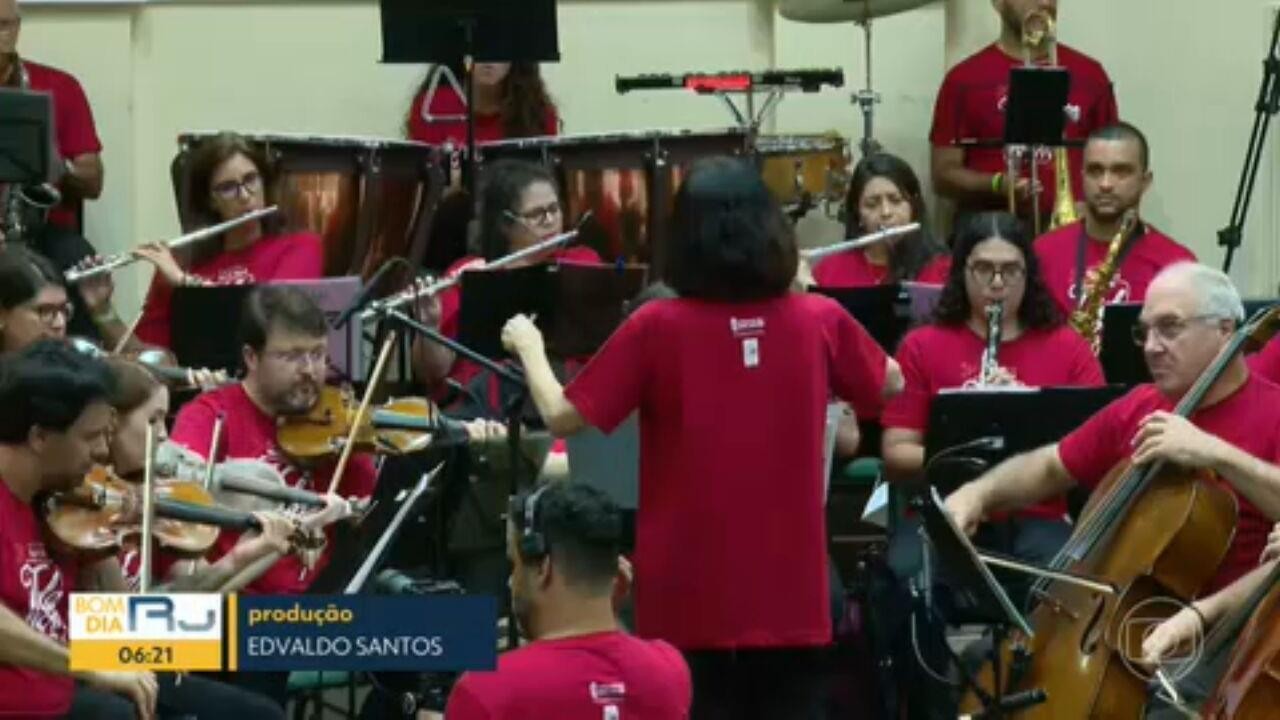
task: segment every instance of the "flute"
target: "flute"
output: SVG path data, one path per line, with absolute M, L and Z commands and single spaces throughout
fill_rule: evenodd
M 247 223 L 261 219 L 278 211 L 275 205 L 253 211 L 242 216 L 180 236 L 164 243 L 171 250 L 218 235 L 226 231 Z M 124 253 L 108 257 L 101 263 L 88 268 L 68 270 L 64 276 L 67 284 L 74 284 L 86 279 L 132 264 L 141 259 L 132 253 Z
M 836 243 L 829 246 L 804 250 L 801 254 L 804 259 L 813 262 L 823 259 L 830 256 L 866 247 L 882 241 L 914 232 L 920 229 L 920 223 L 910 223 L 905 225 L 882 230 L 856 238 Z
M 453 287 L 461 281 L 461 271 L 452 276 L 441 279 L 424 286 L 414 285 L 401 292 L 370 304 L 370 307 L 361 313 L 360 317 L 363 322 L 377 319 L 388 311 L 397 309 L 422 297 L 434 295 Z M 582 223 L 576 228 L 496 259 L 483 265 L 483 269 L 498 269 L 557 248 L 575 240 L 579 234 Z M 589 212 L 583 215 L 583 221 L 591 214 Z

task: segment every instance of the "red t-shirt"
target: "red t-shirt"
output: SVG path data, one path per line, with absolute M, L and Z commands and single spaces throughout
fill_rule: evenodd
M 241 384 L 234 384 L 205 393 L 183 406 L 176 419 L 171 440 L 207 458 L 215 422 L 219 414 L 225 414 L 222 443 L 214 459 L 219 462 L 228 459 L 248 459 L 266 462 L 279 470 L 290 486 L 322 493 L 327 491 L 335 462 L 330 462 L 311 470 L 300 468 L 286 458 L 276 442 L 276 421 L 253 403 Z M 284 557 L 267 572 L 248 586 L 244 592 L 271 594 L 298 594 L 304 592 L 327 563 L 332 549 L 329 542 L 313 571 L 307 571 L 294 553 Z M 341 497 L 367 497 L 372 494 L 378 474 L 369 455 L 358 453 L 352 456 L 339 490 Z M 237 531 L 223 530 L 207 558 L 211 563 L 226 554 L 234 547 L 241 533 Z M 315 508 L 287 507 L 283 511 L 294 514 L 311 513 Z M 332 540 L 331 527 L 325 531 Z
M 1084 264 L 1086 270 L 1100 264 L 1107 254 L 1109 242 L 1088 239 L 1082 222 L 1069 225 L 1047 233 L 1034 240 L 1034 249 L 1040 264 L 1041 274 L 1052 295 L 1064 312 L 1070 312 L 1078 306 L 1080 296 L 1076 284 L 1079 273 L 1079 245 L 1082 239 L 1086 240 Z M 1131 241 L 1112 283 L 1106 303 L 1140 303 L 1144 300 L 1147 287 L 1162 268 L 1180 261 L 1197 261 L 1193 252 L 1147 224 L 1145 233 Z
M 15 496 L 4 482 L 0 479 L 0 603 L 38 632 L 64 645 L 68 642 L 68 596 L 74 589 L 76 570 L 71 560 L 52 558 L 44 543 L 41 527 L 32 507 Z M 28 718 L 61 717 L 69 710 L 74 689 L 71 676 L 60 676 L 0 663 L 0 716 Z
M 831 299 L 813 294 L 789 294 L 762 302 L 728 303 L 688 299 L 648 302 L 622 324 L 565 390 L 567 398 L 589 424 L 609 433 L 636 409 L 640 416 L 640 511 L 637 522 L 635 606 L 638 633 L 663 639 L 683 649 L 822 645 L 831 641 L 824 507 L 823 444 L 827 401 L 833 394 L 850 402 L 860 415 L 878 412 L 887 357 L 860 324 Z
M 680 653 L 666 642 L 642 640 L 617 631 L 553 640 L 541 640 L 500 656 L 496 672 L 466 672 L 451 692 L 445 714 L 449 720 L 600 720 L 606 718 L 645 720 L 682 720 L 688 717 L 691 701 L 691 676 Z
M 1073 478 L 1090 487 L 1095 487 L 1115 465 L 1128 458 L 1133 446 L 1132 441 L 1143 419 L 1155 411 L 1171 411 L 1176 403 L 1163 395 L 1153 385 L 1143 384 L 1114 401 L 1061 441 L 1058 450 L 1060 459 Z M 1194 412 L 1190 419 L 1195 426 L 1268 463 L 1280 462 L 1280 387 L 1251 374 L 1245 384 L 1230 396 L 1212 406 Z M 1257 566 L 1272 523 L 1225 479 L 1219 482 L 1236 496 L 1239 510 L 1236 531 L 1229 551 L 1205 595 L 1225 587 Z
M 888 281 L 890 277 L 888 265 L 877 265 L 870 262 L 863 251 L 852 251 L 828 257 L 812 269 L 815 282 L 821 287 L 863 287 L 880 285 Z M 914 280 L 921 283 L 945 284 L 951 263 L 951 256 L 943 254 L 931 259 L 920 271 Z
M 303 280 L 320 278 L 323 274 L 323 245 L 320 236 L 307 232 L 263 237 L 244 248 L 230 252 L 224 252 L 192 268 L 190 273 L 218 285 L 248 284 L 287 280 Z M 173 289 L 163 277 L 156 273 L 153 277 L 136 332 L 139 339 L 148 344 L 168 348 L 171 342 L 170 314 Z
M 426 91 L 425 87 L 415 97 L 410 107 L 408 122 L 410 140 L 439 145 L 449 142 L 460 147 L 467 143 L 467 124 L 465 120 L 450 120 L 428 123 L 424 115 L 424 106 Z M 464 99 L 449 85 L 443 83 L 436 88 L 429 110 L 431 116 L 462 116 L 466 114 Z M 494 142 L 508 139 L 501 114 L 477 114 L 475 121 L 476 143 Z M 559 133 L 559 121 L 555 108 L 549 105 L 545 115 L 541 135 L 554 136 Z
M 440 333 L 457 340 L 461 305 L 461 285 L 460 283 L 440 293 L 439 297 L 441 308 Z M 562 264 L 597 265 L 602 263 L 600 256 L 590 247 L 578 245 L 558 250 L 548 256 L 547 260 Z M 464 386 L 478 374 L 482 368 L 467 360 L 459 357 L 455 362 L 448 376 Z M 462 272 L 463 265 L 480 259 L 475 256 L 466 256 L 455 262 L 446 272 L 447 278 Z
M 947 74 L 936 98 L 930 141 L 934 147 L 950 147 L 966 141 L 981 141 L 984 146 L 964 148 L 964 167 L 986 173 L 1006 172 L 1006 162 L 1003 147 L 999 145 L 1004 136 L 1005 113 L 1011 69 L 1023 66 L 1023 61 L 1006 55 L 995 43 L 955 65 Z M 1058 47 L 1059 63 L 1071 74 L 1064 137 L 1068 140 L 1083 140 L 1094 130 L 1115 122 L 1119 118 L 1111 80 L 1097 61 L 1061 43 Z M 1050 149 L 1039 152 L 1036 160 L 1039 179 L 1046 191 L 1041 195 L 1041 212 L 1047 215 L 1052 210 L 1055 197 L 1055 173 L 1052 153 Z M 1082 149 L 1073 147 L 1068 151 L 1074 197 L 1082 198 Z M 1006 202 L 993 194 L 988 202 L 974 205 L 962 204 L 964 210 L 1000 209 Z M 1027 175 L 1025 159 L 1019 176 Z
M 1246 361 L 1252 372 L 1274 383 L 1280 384 L 1280 341 L 1273 340 L 1266 343 L 1261 350 L 1247 357 Z
M 30 90 L 47 93 L 52 97 L 52 103 L 55 143 L 59 156 L 65 159 L 73 159 L 84 154 L 96 154 L 102 152 L 102 145 L 97 133 L 92 111 L 82 86 L 71 74 L 51 67 L 28 61 L 24 59 L 22 63 L 26 70 L 30 81 Z M 49 221 L 58 227 L 75 228 L 78 202 L 69 199 L 50 211 Z
M 141 548 L 137 546 L 121 547 L 117 557 L 127 588 L 131 592 L 139 591 L 141 583 Z M 178 563 L 180 559 L 158 547 L 154 547 L 152 553 L 151 574 L 152 588 L 166 580 L 171 569 Z
M 926 325 L 911 331 L 904 338 L 896 354 L 906 385 L 902 393 L 888 401 L 881 417 L 883 427 L 927 432 L 931 400 L 941 391 L 959 389 L 977 380 L 981 371 L 981 358 L 985 350 L 985 340 L 966 325 Z M 1030 330 L 999 346 L 998 363 L 1008 370 L 1024 385 L 1031 387 L 1073 386 L 1094 387 L 1106 384 L 1102 369 L 1087 343 L 1069 327 L 1060 326 L 1051 330 Z M 1026 516 L 1059 519 L 1065 515 L 1066 507 L 1064 498 L 1055 498 L 1029 508 L 1021 514 Z

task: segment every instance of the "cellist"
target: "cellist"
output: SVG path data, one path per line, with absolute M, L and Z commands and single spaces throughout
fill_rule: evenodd
M 1169 412 L 1226 345 L 1245 314 L 1239 295 L 1225 273 L 1189 261 L 1168 266 L 1151 283 L 1133 336 L 1141 345 L 1154 382 L 1137 387 L 1102 410 L 1060 441 L 1011 458 L 948 497 L 945 505 L 961 528 L 971 533 L 989 513 L 1015 510 L 1064 492 L 1078 483 L 1094 488 L 1112 468 L 1128 458 L 1138 465 L 1160 460 L 1186 467 L 1211 469 L 1238 500 L 1237 527 L 1228 552 L 1205 593 L 1215 592 L 1254 569 L 1266 543 L 1272 520 L 1280 516 L 1280 388 L 1251 374 L 1240 356 L 1233 358 L 1188 420 Z

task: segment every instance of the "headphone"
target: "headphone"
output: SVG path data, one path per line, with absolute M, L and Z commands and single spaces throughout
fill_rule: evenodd
M 549 483 L 539 488 L 525 499 L 523 506 L 523 525 L 519 545 L 519 549 L 522 558 L 533 560 L 541 559 L 547 555 L 550 550 L 545 536 L 537 527 L 537 509 L 540 496 L 550 487 Z

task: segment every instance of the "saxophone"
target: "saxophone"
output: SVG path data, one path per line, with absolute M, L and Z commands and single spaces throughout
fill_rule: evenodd
M 1004 305 L 999 301 L 993 301 L 986 305 L 985 310 L 987 325 L 986 347 L 981 358 L 981 365 L 980 374 L 977 385 L 981 387 L 991 385 L 994 381 L 996 372 L 999 366 L 997 354 L 1001 339 Z
M 7 242 L 25 242 L 47 222 L 48 211 L 61 202 L 61 192 L 52 184 L 47 182 L 33 185 L 0 184 L 0 209 L 4 210 L 0 218 L 0 240 Z M 30 90 L 30 75 L 19 57 L 15 52 L 12 57 L 17 89 L 23 91 Z
M 1136 213 L 1132 210 L 1126 213 L 1119 230 L 1110 242 L 1107 252 L 1102 262 L 1086 272 L 1081 284 L 1079 305 L 1072 314 L 1069 321 L 1073 329 L 1088 341 L 1095 356 L 1099 354 L 1100 348 L 1103 312 L 1107 296 L 1118 268 L 1119 255 L 1136 222 Z

